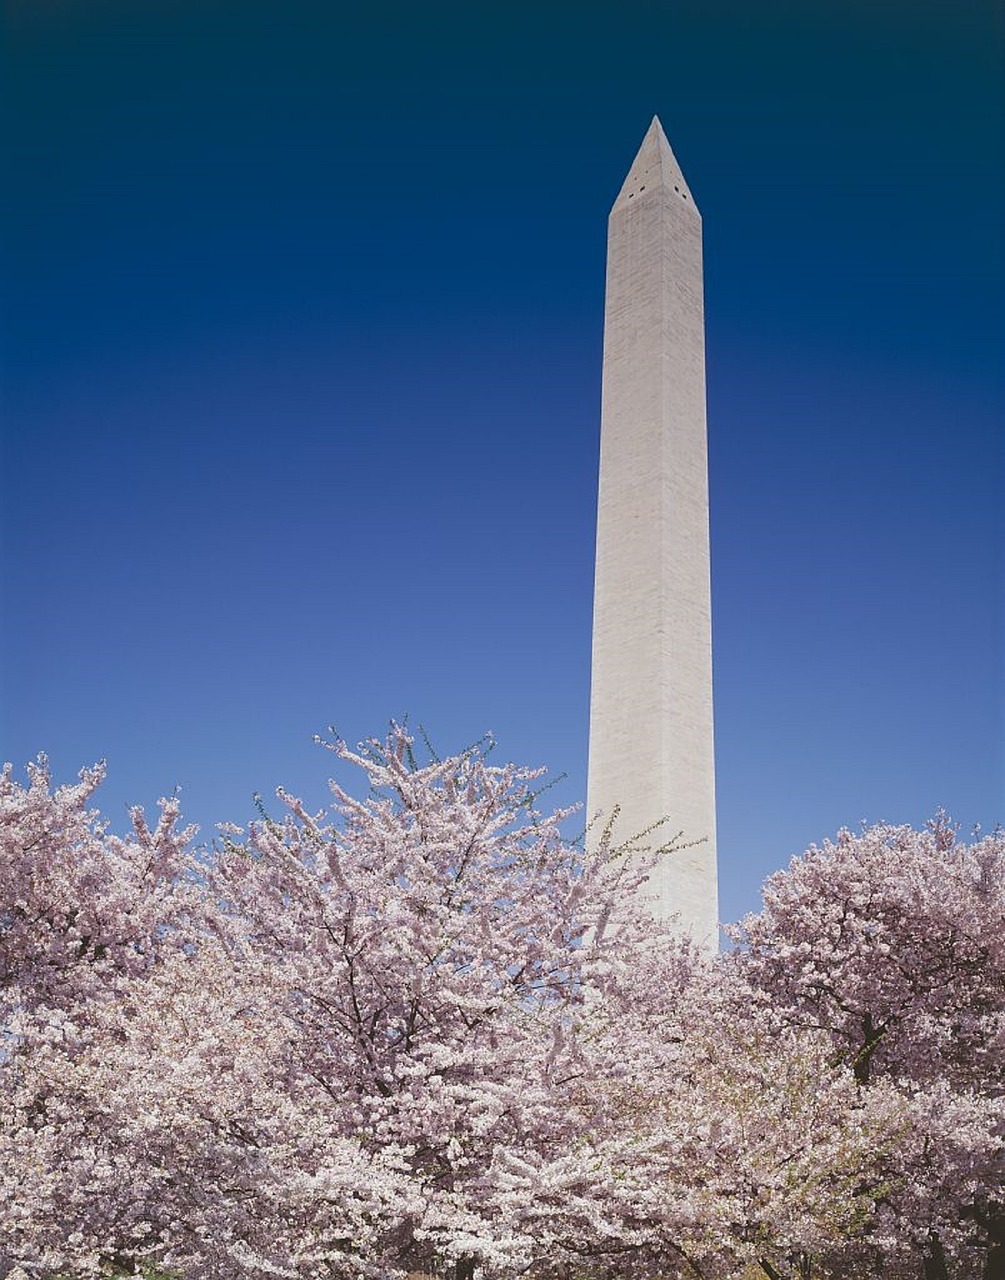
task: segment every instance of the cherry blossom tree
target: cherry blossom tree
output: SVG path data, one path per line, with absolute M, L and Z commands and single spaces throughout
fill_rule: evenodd
M 104 776 L 103 765 L 82 771 L 79 783 L 53 790 L 45 757 L 28 768 L 29 786 L 20 786 L 8 765 L 0 778 L 0 1007 L 6 1025 L 23 1011 L 69 1010 L 116 995 L 119 986 L 155 964 L 163 925 L 181 922 L 192 901 L 178 891 L 191 865 L 185 850 L 192 832 L 178 830 L 179 812 L 176 801 L 164 801 L 159 822 L 150 830 L 141 811 L 133 810 L 133 834 L 125 840 L 112 836 L 87 805 Z
M 162 802 L 161 818 L 152 830 L 135 810 L 131 838 L 114 838 L 87 805 L 104 771 L 85 770 L 78 784 L 53 790 L 44 761 L 29 768 L 29 786 L 20 786 L 8 768 L 0 781 L 0 972 L 6 1046 L 0 1065 L 3 1087 L 0 1121 L 0 1256 L 20 1263 L 32 1276 L 129 1274 L 163 1264 L 172 1274 L 221 1277 L 272 1274 L 384 1274 L 366 1259 L 382 1229 L 396 1226 L 415 1200 L 392 1150 L 366 1156 L 357 1140 L 323 1131 L 291 1097 L 282 1022 L 249 981 L 256 970 L 233 947 L 234 931 L 208 892 L 207 865 L 189 851 L 191 831 L 179 829 L 177 803 Z M 359 1262 L 338 1272 L 313 1263 L 331 1247 L 349 1253 Z
M 339 755 L 366 771 L 372 794 L 362 803 L 334 784 L 336 820 L 309 813 L 297 799 L 281 794 L 288 811 L 282 822 L 262 821 L 223 853 L 212 882 L 259 988 L 285 1027 L 291 1094 L 331 1132 L 354 1138 L 371 1154 L 394 1152 L 421 1200 L 422 1212 L 404 1223 L 397 1251 L 384 1254 L 384 1265 L 425 1273 L 447 1264 L 460 1280 L 482 1267 L 487 1273 L 516 1274 L 534 1261 L 533 1240 L 508 1220 L 493 1177 L 506 1152 L 543 1160 L 579 1141 L 584 1116 L 573 1103 L 590 1068 L 583 1041 L 605 989 L 637 962 L 654 931 L 637 899 L 644 868 L 606 849 L 592 857 L 561 838 L 561 812 L 546 817 L 535 811 L 533 791 L 541 772 L 491 764 L 479 750 L 416 769 L 406 734 L 396 730 L 386 744 L 361 755 L 339 746 Z
M 642 870 L 609 853 L 589 858 L 560 838 L 560 814 L 542 818 L 532 807 L 537 772 L 489 765 L 479 751 L 413 770 L 407 737 L 396 731 L 383 752 L 340 754 L 365 768 L 375 795 L 359 803 L 337 787 L 334 819 L 312 814 L 285 793 L 286 818 L 258 823 L 240 840 L 234 830 L 216 861 L 194 859 L 170 803 L 153 831 L 137 811 L 131 839 L 117 840 L 86 807 L 101 771 L 53 793 L 41 766 L 24 789 L 5 775 L 4 828 L 9 868 L 3 938 L 8 1028 L 2 1143 L 8 1196 L 0 1247 L 27 1268 L 84 1276 L 159 1264 L 187 1275 L 384 1276 L 448 1266 L 461 1278 L 480 1268 L 513 1274 L 530 1262 L 532 1242 L 505 1223 L 488 1174 L 498 1153 L 510 1149 L 548 1153 L 575 1139 L 578 1114 L 569 1103 L 585 1069 L 579 1043 L 590 1002 L 648 933 L 635 896 Z
M 53 790 L 44 758 L 29 768 L 27 788 L 15 781 L 9 767 L 0 778 L 0 1013 L 5 1040 L 1 1063 L 3 1090 L 0 1099 L 0 1253 L 39 1267 L 60 1266 L 69 1260 L 110 1256 L 134 1235 L 139 1196 L 122 1192 L 140 1163 L 118 1143 L 110 1122 L 123 1090 L 119 1079 L 108 1089 L 108 1065 L 127 1035 L 138 991 L 155 979 L 162 966 L 190 954 L 202 907 L 194 865 L 186 849 L 192 832 L 180 829 L 177 802 L 164 801 L 159 821 L 151 828 L 136 809 L 130 838 L 112 837 L 88 804 L 104 773 L 100 766 L 82 772 L 79 783 Z M 139 1074 L 131 1073 L 126 1092 L 134 1087 Z
M 824 1031 L 864 1091 L 892 1083 L 908 1106 L 911 1122 L 898 1147 L 899 1165 L 883 1207 L 892 1246 L 884 1252 L 877 1274 L 894 1274 L 893 1267 L 934 1280 L 975 1275 L 983 1254 L 989 1276 L 1005 1275 L 1003 1200 L 1005 1151 L 1005 836 L 999 832 L 968 844 L 959 842 L 949 821 L 941 814 L 922 831 L 880 824 L 813 848 L 766 882 L 763 912 L 746 918 L 733 934 L 746 947 L 740 963 L 748 981 L 790 1027 Z
M 513 1154 L 500 1161 L 495 1173 L 523 1230 L 535 1239 L 541 1275 L 588 1277 L 762 1277 L 856 1275 L 862 1238 L 874 1227 L 877 1206 L 886 1191 L 890 1160 L 910 1119 L 896 1090 L 880 1087 L 864 1098 L 851 1070 L 834 1060 L 832 1045 L 822 1034 L 784 1026 L 734 972 L 678 946 L 667 946 L 647 970 L 635 969 L 617 1001 L 605 1004 L 606 1025 L 591 1028 L 589 1082 L 576 1099 L 584 1120 L 578 1145 L 549 1162 Z
M 743 922 L 739 953 L 704 958 L 649 917 L 644 884 L 656 856 L 644 837 L 617 847 L 611 827 L 584 847 L 561 836 L 564 815 L 538 812 L 541 771 L 494 765 L 481 749 L 418 767 L 408 734 L 395 727 L 386 742 L 336 754 L 363 771 L 370 793 L 362 801 L 334 783 L 332 812 L 319 814 L 281 790 L 282 816 L 227 830 L 217 848 L 196 850 L 172 800 L 152 827 L 137 810 L 129 837 L 116 838 L 88 807 L 101 770 L 54 791 L 43 763 L 20 786 L 9 769 L 0 782 L 0 996 L 8 1044 L 0 1062 L 0 1254 L 38 1280 L 140 1275 L 196 1280 L 437 1276 L 455 1280 L 626 1280 L 633 1278 L 816 1280 L 878 1276 L 963 1280 L 1001 1223 L 993 1189 L 1001 1173 L 1001 839 L 958 846 L 943 821 L 921 834 L 885 827 L 812 851 L 768 884 L 764 912 Z

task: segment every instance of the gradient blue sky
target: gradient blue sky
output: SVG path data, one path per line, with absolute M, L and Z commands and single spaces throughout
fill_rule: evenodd
M 1005 614 L 1003 232 L 1005 221 L 1005 34 L 996 3 L 839 2 L 397 3 L 8 0 L 4 32 L 7 206 L 4 216 L 2 756 L 19 764 L 45 749 L 60 780 L 101 756 L 110 764 L 101 804 L 118 830 L 126 809 L 180 786 L 185 812 L 204 827 L 252 815 L 251 793 L 284 784 L 321 804 L 332 761 L 310 741 L 330 724 L 355 741 L 408 712 L 446 753 L 494 729 L 500 755 L 565 771 L 556 802 L 584 797 L 606 214 L 654 112 L 658 112 L 704 216 L 722 916 L 754 908 L 761 879 L 809 842 L 867 818 L 919 822 L 943 804 L 965 825 L 1005 822 Z

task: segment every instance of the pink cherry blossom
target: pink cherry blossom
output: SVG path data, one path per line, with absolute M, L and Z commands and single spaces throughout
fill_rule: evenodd
M 562 838 L 563 817 L 536 811 L 541 771 L 493 765 L 480 749 L 417 767 L 409 735 L 395 727 L 385 742 L 336 753 L 364 773 L 365 800 L 334 784 L 332 812 L 316 813 L 280 789 L 281 816 L 227 829 L 215 848 L 197 848 L 170 800 L 152 828 L 136 810 L 130 835 L 116 837 L 89 807 L 102 770 L 54 791 L 43 761 L 21 786 L 8 768 L 0 781 L 0 990 L 7 1044 L 0 1061 L 0 1267 L 45 1280 L 137 1275 L 205 1280 L 447 1277 L 451 1280 L 689 1278 L 696 1280 L 957 1280 L 1001 1276 L 1003 1133 L 1003 840 L 999 834 L 962 845 L 943 818 L 922 832 L 880 826 L 812 850 L 767 882 L 763 911 L 736 928 L 737 952 L 705 958 L 649 918 L 644 885 L 654 857 L 605 833 L 586 848 Z

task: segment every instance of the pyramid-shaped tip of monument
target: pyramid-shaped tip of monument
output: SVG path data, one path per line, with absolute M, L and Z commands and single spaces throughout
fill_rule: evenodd
M 670 146 L 658 115 L 654 115 L 613 207 L 612 212 L 620 209 L 654 191 L 662 190 L 672 194 L 698 212 L 680 167 Z

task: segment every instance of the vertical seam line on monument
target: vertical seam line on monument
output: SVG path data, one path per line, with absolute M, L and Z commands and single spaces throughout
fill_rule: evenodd
M 669 602 L 667 598 L 668 575 L 663 564 L 663 550 L 666 545 L 667 501 L 663 480 L 667 463 L 673 459 L 668 456 L 668 442 L 669 412 L 667 386 L 669 333 L 667 327 L 667 242 L 668 228 L 667 175 L 664 168 L 663 146 L 659 146 L 657 152 L 659 170 L 658 197 L 659 259 L 660 268 L 659 295 L 660 333 L 659 362 L 660 373 L 659 384 L 658 474 L 660 478 L 658 498 L 660 551 L 659 616 L 658 634 L 660 651 L 665 653 L 668 629 L 667 609 Z M 670 717 L 664 704 L 665 690 L 661 686 L 659 695 L 661 709 L 659 738 L 660 746 L 660 771 L 662 776 L 669 758 Z M 660 667 L 661 679 L 665 662 L 661 657 Z

